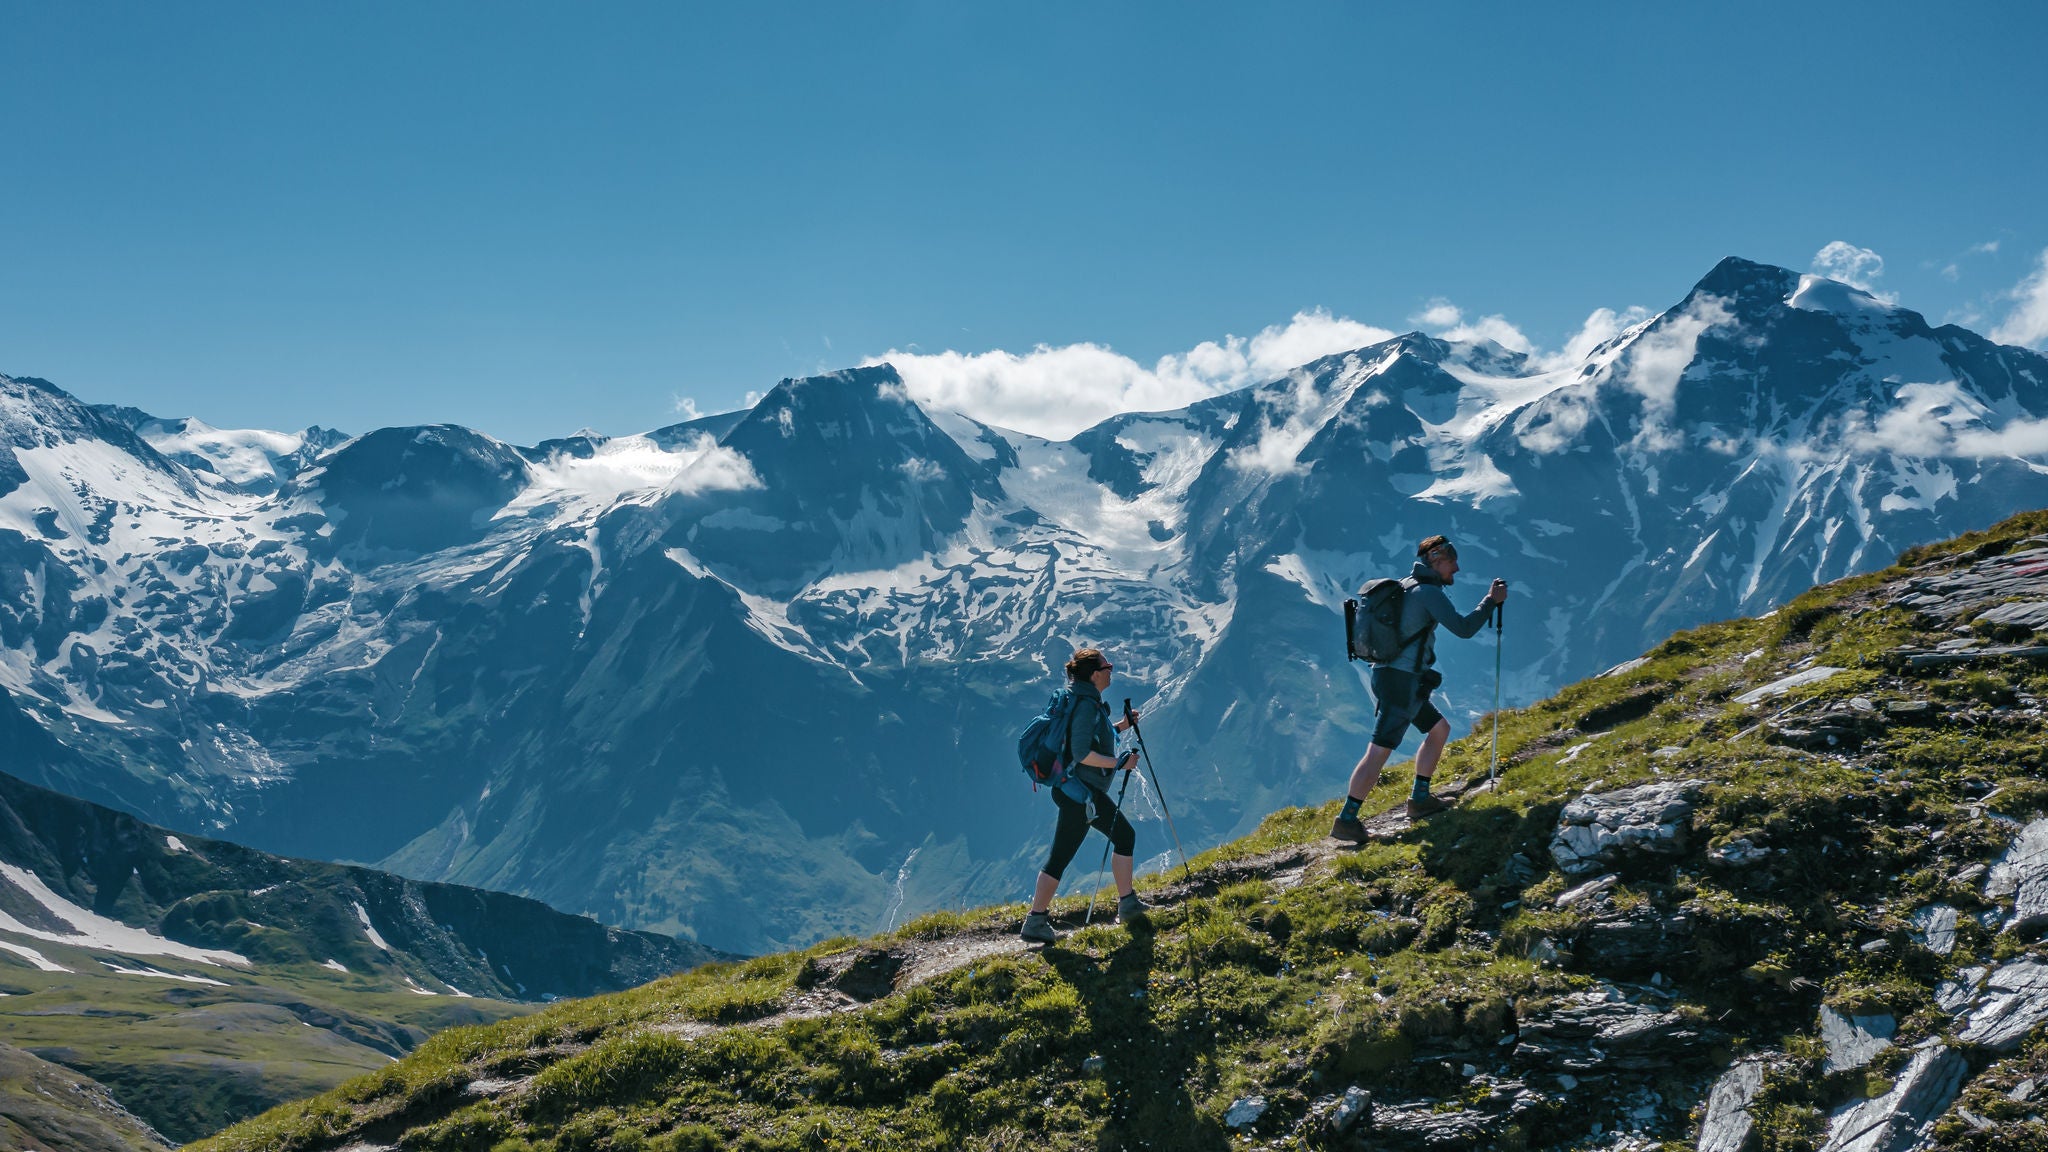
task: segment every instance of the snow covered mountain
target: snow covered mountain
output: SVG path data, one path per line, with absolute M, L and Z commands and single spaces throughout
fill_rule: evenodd
M 1362 747 L 1371 704 L 1341 649 L 1340 601 L 1368 575 L 1405 572 L 1415 538 L 1441 530 L 1460 541 L 1473 599 L 1496 572 L 1514 582 L 1503 654 L 1511 702 L 1633 656 L 1677 627 L 1765 608 L 1809 586 L 2048 501 L 2048 358 L 1924 319 L 1835 282 L 1731 258 L 1669 309 L 1577 358 L 1548 360 L 1415 334 L 1318 361 L 1273 381 L 1165 413 L 1127 414 L 1055 443 L 920 407 L 886 365 L 780 384 L 751 409 L 617 440 L 588 433 L 523 449 L 456 427 L 387 429 L 356 438 L 225 431 L 84 404 L 34 379 L 0 387 L 0 708 L 21 712 L 0 742 L 38 782 L 277 850 L 383 863 L 407 874 L 520 892 L 604 918 L 749 951 L 882 924 L 920 908 L 1015 894 L 1036 864 L 1050 809 L 1013 777 L 1007 746 L 1076 642 L 1112 647 L 1189 847 L 1240 831 L 1273 807 L 1332 795 Z M 1468 719 L 1491 705 L 1491 643 L 1443 643 L 1452 710 Z M 1143 850 L 1163 848 L 1164 828 L 1144 826 Z

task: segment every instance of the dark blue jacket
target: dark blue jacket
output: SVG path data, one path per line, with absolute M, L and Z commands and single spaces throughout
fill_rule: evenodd
M 1091 680 L 1084 679 L 1070 683 L 1076 702 L 1069 719 L 1068 740 L 1070 774 L 1096 789 L 1108 789 L 1111 777 L 1111 770 L 1079 764 L 1080 760 L 1090 751 L 1114 758 L 1116 754 L 1115 738 L 1108 706 Z

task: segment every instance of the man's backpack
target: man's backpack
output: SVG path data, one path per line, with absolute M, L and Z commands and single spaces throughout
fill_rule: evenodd
M 1407 580 L 1383 578 L 1369 581 L 1362 587 L 1359 599 L 1347 599 L 1344 604 L 1347 653 L 1349 659 L 1384 664 L 1392 660 L 1428 628 L 1403 636 L 1400 629 L 1408 586 Z
M 1067 743 L 1076 694 L 1071 688 L 1062 688 L 1053 693 L 1044 712 L 1030 722 L 1019 737 L 1018 752 L 1022 769 L 1031 780 L 1035 791 L 1039 783 L 1055 787 L 1065 781 L 1070 759 Z

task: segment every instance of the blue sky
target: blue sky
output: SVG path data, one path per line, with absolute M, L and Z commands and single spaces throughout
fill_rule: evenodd
M 619 434 L 675 421 L 682 398 L 712 412 L 778 380 L 897 351 L 980 353 L 1085 344 L 1143 366 L 1269 327 L 1282 350 L 1292 317 L 1387 330 L 1496 316 L 1539 348 L 1562 346 L 1596 308 L 1667 307 L 1724 254 L 1805 268 L 1835 240 L 1882 258 L 1873 287 L 1939 320 L 2048 341 L 2048 287 L 2022 299 L 2048 248 L 2048 6 L 1951 4 L 1484 5 L 440 4 L 39 5 L 0 0 L 0 371 L 43 376 L 83 396 L 226 425 L 343 428 L 453 420 L 523 443 L 587 426 Z

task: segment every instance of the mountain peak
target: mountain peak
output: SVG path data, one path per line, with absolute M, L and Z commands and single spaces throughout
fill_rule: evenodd
M 1698 282 L 1685 299 L 1689 302 L 1707 294 L 1732 301 L 1736 312 L 1743 313 L 1781 305 L 1798 287 L 1801 275 L 1785 268 L 1731 256 L 1723 259 Z

